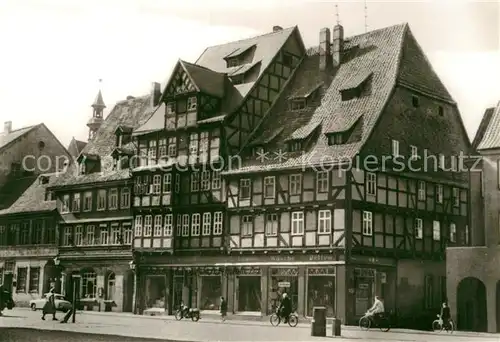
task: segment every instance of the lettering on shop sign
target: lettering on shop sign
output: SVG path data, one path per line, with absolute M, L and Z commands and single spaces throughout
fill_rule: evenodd
M 334 256 L 332 255 L 324 255 L 317 254 L 319 255 L 313 255 L 309 256 L 309 261 L 334 261 Z
M 272 261 L 280 262 L 284 262 L 295 261 L 295 258 L 292 256 L 271 256 L 270 259 Z

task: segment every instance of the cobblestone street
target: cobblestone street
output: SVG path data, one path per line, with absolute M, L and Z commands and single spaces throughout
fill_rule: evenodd
M 170 317 L 156 317 L 134 316 L 127 314 L 88 313 L 77 313 L 76 323 L 61 324 L 50 320 L 44 321 L 40 320 L 40 312 L 34 312 L 23 309 L 16 309 L 9 311 L 5 311 L 5 316 L 0 318 L 0 327 L 25 328 L 108 335 L 117 335 L 141 338 L 158 339 L 173 341 L 314 341 L 331 341 L 331 337 L 322 338 L 311 337 L 309 324 L 299 324 L 295 329 L 287 326 L 273 327 L 268 323 L 251 321 L 228 321 L 224 323 L 208 318 L 202 319 L 198 322 L 184 321 L 177 322 Z M 343 327 L 342 338 L 335 338 L 336 341 L 345 341 L 354 339 L 362 341 L 451 341 L 455 342 L 464 341 L 498 341 L 498 335 L 457 332 L 453 334 L 396 330 L 385 333 L 375 330 L 365 332 L 356 327 Z M 83 335 L 80 339 L 72 336 L 71 341 L 87 341 Z M 29 341 L 20 337 L 10 341 Z M 41 334 L 41 332 L 34 330 L 33 335 Z M 49 333 L 46 340 L 53 340 Z M 328 330 L 328 334 L 331 335 L 331 325 Z M 22 337 L 30 333 L 22 332 Z M 41 337 L 39 341 L 46 341 Z

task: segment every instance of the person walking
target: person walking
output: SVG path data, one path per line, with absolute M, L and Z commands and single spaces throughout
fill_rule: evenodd
M 220 300 L 220 310 L 222 322 L 224 322 L 226 320 L 227 312 L 227 301 L 221 295 Z
M 42 310 L 43 312 L 41 319 L 45 321 L 45 315 L 48 314 L 52 314 L 53 318 L 52 319 L 53 321 L 57 321 L 56 314 L 55 297 L 54 288 L 52 287 L 49 292 L 47 300 Z

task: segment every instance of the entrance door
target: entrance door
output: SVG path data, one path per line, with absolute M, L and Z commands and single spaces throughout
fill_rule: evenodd
M 8 290 L 8 291 L 12 293 L 13 289 L 13 273 L 9 272 L 10 273 L 5 273 L 4 278 L 4 288 Z
M 237 307 L 239 312 L 261 312 L 261 276 L 243 276 L 238 278 L 238 305 Z
M 177 275 L 173 277 L 173 309 L 176 310 L 179 308 L 182 301 L 183 289 L 184 284 L 184 280 L 183 276 L 177 276 Z M 183 303 L 187 305 L 189 303 Z

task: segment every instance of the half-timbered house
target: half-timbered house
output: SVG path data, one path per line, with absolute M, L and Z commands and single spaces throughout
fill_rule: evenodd
M 132 133 L 138 140 L 137 154 L 140 164 L 134 171 L 134 203 L 135 229 L 134 248 L 142 276 L 140 288 L 145 295 L 141 300 L 141 308 L 171 311 L 182 302 L 205 310 L 218 310 L 220 296 L 227 291 L 227 273 L 216 265 L 226 260 L 225 211 L 225 191 L 221 179 L 220 171 L 232 163 L 238 163 L 238 158 L 233 158 L 249 138 L 251 133 L 274 104 L 282 90 L 287 86 L 305 51 L 300 35 L 296 27 L 285 29 L 274 27 L 272 33 L 244 40 L 207 48 L 194 64 L 179 60 L 163 91 L 159 88 L 157 108 L 151 119 Z
M 133 161 L 132 154 L 134 150 L 131 135 L 133 129 L 143 124 L 151 114 L 150 96 L 139 97 L 135 98 L 130 96 L 116 104 L 107 117 L 103 119 L 104 102 L 100 91 L 93 106 L 95 120 L 90 120 L 89 131 L 90 140 L 79 155 L 75 167 L 71 168 L 49 188 L 54 191 L 61 218 L 59 225 L 59 257 L 63 280 L 64 294 L 71 295 L 73 290 L 72 274 L 81 274 L 81 279 L 76 290 L 83 306 L 91 310 L 132 311 L 135 280 L 133 271 L 129 269 L 129 264 L 132 260 L 131 250 L 132 236 L 132 214 L 131 210 L 132 192 L 131 176 L 129 167 Z
M 470 206 L 471 227 L 466 246 L 448 247 L 446 253 L 447 273 L 447 294 L 453 318 L 457 324 L 457 328 L 464 331 L 494 332 L 500 332 L 500 271 L 498 267 L 500 260 L 500 196 L 500 142 L 499 138 L 500 126 L 500 101 L 496 106 L 486 110 L 473 141 L 473 146 L 477 153 L 469 159 L 467 165 L 469 169 L 471 208 Z
M 445 247 L 466 244 L 469 233 L 467 176 L 450 166 L 459 164 L 461 152 L 468 154 L 470 144 L 456 105 L 423 53 L 406 23 L 344 38 L 342 26 L 321 30 L 319 47 L 304 51 L 292 78 L 271 109 L 248 137 L 242 151 L 243 165 L 223 171 L 227 202 L 226 224 L 227 260 L 220 265 L 233 270 L 227 281 L 228 304 L 231 312 L 254 311 L 271 314 L 284 291 L 290 294 L 295 309 L 302 315 L 311 316 L 313 306 L 326 306 L 328 315 L 338 317 L 349 323 L 362 316 L 372 304 L 375 294 L 384 299 L 386 311 L 398 311 L 400 317 L 438 308 L 446 293 Z

